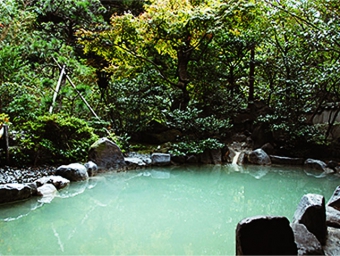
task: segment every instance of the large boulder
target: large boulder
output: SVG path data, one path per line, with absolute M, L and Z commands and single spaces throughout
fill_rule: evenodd
M 37 189 L 36 184 L 32 183 L 22 184 L 12 183 L 14 184 L 6 184 L 0 185 L 0 204 L 5 203 L 21 200 L 29 198 L 37 193 Z
M 236 255 L 297 255 L 297 246 L 294 241 L 294 235 L 288 219 L 286 217 L 272 216 L 257 216 L 253 217 L 247 218 L 239 222 L 236 229 Z
M 77 163 L 73 163 L 68 165 L 63 165 L 57 168 L 55 174 L 60 176 L 71 181 L 81 181 L 86 180 L 89 178 L 86 167 L 84 165 Z
M 291 225 L 294 233 L 295 241 L 297 245 L 298 251 L 298 255 L 324 255 L 324 254 L 321 243 L 318 240 L 313 234 L 308 231 L 306 227 L 303 224 L 295 223 Z
M 270 165 L 271 163 L 270 157 L 268 155 L 265 151 L 259 148 L 259 149 L 254 150 L 249 153 L 248 156 L 248 161 L 253 164 L 264 165 Z
M 304 165 L 306 167 L 312 169 L 321 171 L 327 173 L 332 173 L 335 171 L 330 168 L 328 168 L 326 163 L 320 160 L 318 160 L 309 158 L 305 160 Z
M 338 228 L 340 228 L 340 211 L 339 211 L 332 207 L 328 206 L 326 206 L 326 222 L 327 226 Z
M 171 162 L 171 155 L 166 153 L 153 153 L 151 156 L 152 164 L 157 165 L 169 165 Z
M 273 155 L 270 155 L 270 157 L 272 164 L 287 165 L 303 165 L 304 163 L 304 159 L 302 158 L 296 158 Z
M 339 211 L 340 211 L 340 186 L 338 186 L 333 193 L 333 194 L 329 200 L 327 204 L 327 206 L 333 207 L 335 209 Z
M 331 227 L 328 227 L 328 235 L 326 243 L 323 248 L 324 249 L 325 255 L 340 255 L 340 229 Z
M 89 154 L 89 160 L 92 161 L 97 164 L 98 168 L 98 170 L 102 170 L 119 169 L 125 167 L 126 164 L 124 158 L 123 154 L 120 148 L 112 141 L 106 138 L 101 138 L 90 147 Z
M 327 236 L 326 214 L 325 205 L 325 200 L 322 195 L 314 194 L 307 194 L 302 197 L 294 214 L 293 223 L 299 223 L 305 225 L 310 232 L 315 235 L 322 245 L 325 243 Z
M 42 177 L 35 181 L 35 182 L 38 188 L 46 184 L 50 184 L 54 185 L 55 188 L 60 189 L 61 189 L 69 185 L 70 181 L 70 180 L 67 179 L 60 176 L 52 175 L 48 176 Z

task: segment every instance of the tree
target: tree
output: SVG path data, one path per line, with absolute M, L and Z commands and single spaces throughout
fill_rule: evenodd
M 163 1 L 150 1 L 150 4 L 145 5 L 145 12 L 136 17 L 129 13 L 122 15 L 114 15 L 111 20 L 111 29 L 100 32 L 93 32 L 84 30 L 79 34 L 81 42 L 84 46 L 85 53 L 93 52 L 102 57 L 108 62 L 113 64 L 107 70 L 113 72 L 116 78 L 123 75 L 127 75 L 138 71 L 147 64 L 157 71 L 158 73 L 166 83 L 180 91 L 180 97 L 173 100 L 173 108 L 178 108 L 185 109 L 190 99 L 188 88 L 191 80 L 188 68 L 190 62 L 194 61 L 198 61 L 206 49 L 207 45 L 211 42 L 213 36 L 210 32 L 214 17 L 215 5 L 203 3 L 195 6 L 188 1 L 175 1 L 165 0 Z
M 322 104 L 329 102 L 338 101 L 339 89 L 339 77 L 332 71 L 338 61 L 339 44 L 334 42 L 338 30 L 335 26 L 338 11 L 333 1 L 321 1 L 296 2 L 292 1 L 282 1 L 274 3 L 267 0 L 270 25 L 267 31 L 268 36 L 262 47 L 268 50 L 262 56 L 262 64 L 261 71 L 264 83 L 268 83 L 270 92 L 268 100 L 275 111 L 270 121 L 273 130 L 280 133 L 286 144 L 287 140 L 293 147 L 301 141 L 310 141 L 317 140 L 315 128 L 307 122 L 306 117 L 312 112 L 316 113 Z

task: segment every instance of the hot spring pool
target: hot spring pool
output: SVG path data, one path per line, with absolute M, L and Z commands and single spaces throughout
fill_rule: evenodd
M 59 191 L 59 196 L 48 204 L 37 203 L 37 198 L 23 202 L 0 206 L 0 254 L 29 255 L 72 255 L 100 254 L 113 255 L 121 254 L 146 255 L 218 255 L 235 254 L 235 229 L 238 222 L 245 217 L 263 214 L 285 216 L 291 220 L 301 197 L 307 193 L 315 193 L 324 195 L 327 202 L 335 189 L 340 183 L 340 179 L 334 176 L 323 177 L 303 169 L 288 167 L 236 166 L 232 165 L 214 166 L 202 166 L 160 167 L 124 173 L 111 173 L 98 176 L 86 182 L 73 183 L 67 188 Z

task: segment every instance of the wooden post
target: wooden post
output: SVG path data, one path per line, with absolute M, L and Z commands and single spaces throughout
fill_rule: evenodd
M 71 79 L 67 74 L 66 72 L 65 75 L 67 79 L 75 90 L 80 98 L 81 98 L 91 112 L 99 121 L 100 119 L 91 107 L 86 100 L 80 93 L 76 88 L 76 87 L 73 83 Z M 52 59 L 56 62 L 56 63 L 60 69 L 64 70 L 64 67 L 61 67 L 58 62 L 57 62 L 55 58 Z
M 53 107 L 55 103 L 58 93 L 59 92 L 62 80 L 63 77 L 65 73 L 65 65 L 64 65 L 61 70 L 60 76 L 55 90 L 53 96 L 52 104 L 51 105 L 49 111 L 49 112 L 51 115 L 53 111 Z

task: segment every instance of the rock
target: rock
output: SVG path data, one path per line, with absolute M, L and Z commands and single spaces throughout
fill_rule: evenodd
M 291 225 L 294 233 L 295 241 L 297 245 L 298 251 L 298 255 L 324 255 L 324 252 L 321 244 L 315 236 L 307 230 L 307 228 L 302 224 L 295 223 Z
M 37 187 L 40 187 L 46 184 L 53 184 L 55 188 L 60 189 L 61 189 L 69 185 L 70 182 L 71 181 L 60 176 L 50 175 L 52 176 L 46 176 L 39 179 L 34 182 L 37 184 Z
M 239 165 L 246 164 L 247 162 L 246 152 L 240 152 L 239 156 L 237 160 L 237 164 Z
M 334 168 L 335 172 L 339 174 L 340 174 L 340 167 L 338 166 Z
M 339 211 L 340 211 L 340 186 L 338 186 L 333 193 L 333 194 L 329 200 L 327 204 L 327 206 L 333 207 L 335 209 Z
M 130 166 L 130 165 L 139 166 L 144 166 L 147 164 L 144 161 L 139 158 L 135 157 L 125 157 L 124 159 L 126 164 Z
M 85 166 L 81 164 L 77 163 L 73 163 L 68 165 L 63 165 L 57 168 L 56 172 L 55 174 L 63 177 L 71 181 L 81 181 L 89 179 L 87 178 L 89 177 Z
M 205 151 L 203 153 L 199 155 L 200 159 L 200 162 L 204 164 L 221 164 L 222 162 L 222 156 L 221 149 L 211 149 L 207 150 L 203 150 Z
M 24 169 L 11 169 L 11 168 L 7 166 L 3 169 L 0 168 L 0 184 L 15 183 L 33 183 L 37 179 L 44 176 L 53 175 L 55 171 L 55 167 L 45 167 L 37 169 L 36 168 L 28 167 Z
M 327 167 L 335 170 L 336 167 L 340 166 L 340 164 L 336 161 L 331 160 L 327 163 Z
M 152 163 L 155 165 L 169 165 L 171 162 L 171 155 L 166 153 L 154 153 L 151 155 Z
M 270 155 L 270 157 L 272 164 L 287 165 L 303 165 L 304 163 L 304 159 L 302 158 L 296 158 L 286 157 L 282 156 Z
M 260 148 L 263 150 L 269 155 L 273 154 L 275 150 L 272 144 L 271 143 L 267 143 L 265 144 Z
M 253 217 L 247 218 L 239 222 L 236 229 L 236 255 L 297 255 L 298 250 L 294 240 L 294 235 L 288 219 L 286 217 L 266 216 L 257 216 Z
M 325 243 L 327 235 L 326 217 L 325 204 L 325 200 L 323 196 L 316 194 L 307 194 L 302 197 L 299 203 L 297 209 L 294 214 L 293 223 L 299 223 L 305 225 L 310 232 L 315 235 L 322 245 Z
M 210 151 L 211 160 L 211 164 L 221 164 L 222 162 L 222 154 L 221 149 L 212 149 L 208 150 Z
M 37 189 L 36 185 L 34 183 L 18 184 L 14 183 L 12 184 L 8 184 L 0 185 L 0 204 L 5 203 L 12 202 L 29 198 L 34 195 L 36 195 Z
M 98 167 L 94 162 L 90 161 L 84 164 L 84 165 L 87 170 L 88 176 L 91 177 L 96 175 L 97 173 Z
M 106 138 L 101 138 L 90 147 L 89 154 L 89 160 L 92 161 L 97 164 L 99 170 L 119 169 L 125 166 L 126 165 L 124 159 L 124 157 L 120 149 L 115 143 L 110 140 Z
M 326 256 L 340 255 L 340 229 L 335 228 L 331 227 L 328 227 L 328 236 L 325 244 L 323 248 Z
M 231 138 L 232 141 L 241 142 L 245 142 L 247 138 L 247 135 L 246 135 L 242 133 L 238 133 L 234 134 Z
M 335 227 L 336 228 L 340 228 L 340 211 L 339 211 L 332 207 L 328 206 L 326 206 L 326 222 L 327 226 Z
M 197 156 L 193 155 L 188 155 L 186 161 L 187 163 L 196 164 L 198 163 L 198 159 Z
M 53 184 L 45 184 L 40 187 L 37 188 L 37 195 L 42 196 L 41 200 L 40 198 L 39 201 L 40 202 L 45 203 L 49 203 L 53 200 L 57 193 L 57 189 L 56 188 Z
M 183 164 L 186 162 L 186 158 L 183 154 L 183 156 L 176 156 L 172 155 L 171 157 L 171 161 L 174 163 Z
M 320 160 L 318 160 L 309 158 L 305 160 L 304 165 L 309 168 L 316 170 L 319 170 L 326 173 L 332 173 L 335 171 L 327 167 L 326 163 Z
M 253 164 L 264 165 L 270 165 L 271 163 L 270 157 L 267 154 L 264 150 L 260 149 L 258 149 L 251 151 L 248 155 L 248 161 Z

